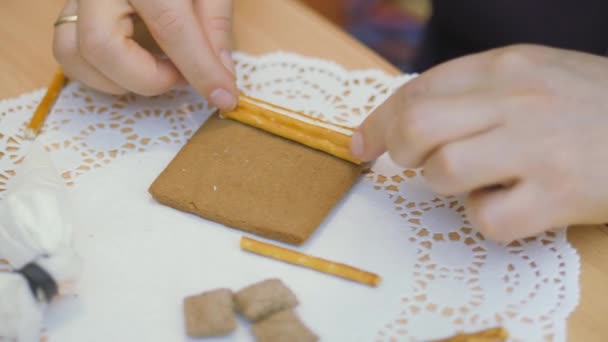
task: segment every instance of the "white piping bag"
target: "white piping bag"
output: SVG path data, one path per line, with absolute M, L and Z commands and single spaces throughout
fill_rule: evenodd
M 39 342 L 45 309 L 54 300 L 69 291 L 75 283 L 80 270 L 80 260 L 72 247 L 73 224 L 67 188 L 53 164 L 48 154 L 39 143 L 34 142 L 22 165 L 8 187 L 5 198 L 0 201 L 0 256 L 8 260 L 13 269 L 13 272 L 0 272 L 0 341 Z

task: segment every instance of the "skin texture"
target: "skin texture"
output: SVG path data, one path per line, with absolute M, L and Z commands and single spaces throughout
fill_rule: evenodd
M 163 0 L 68 0 L 59 16 L 78 15 L 77 23 L 66 23 L 55 27 L 54 44 L 54 54 L 68 78 L 80 81 L 98 90 L 113 94 L 135 93 L 148 96 L 160 94 L 176 86 L 189 83 L 221 110 L 231 110 L 236 104 L 237 89 L 234 74 L 234 65 L 230 56 L 232 35 L 232 0 L 177 0 L 168 2 Z M 142 20 L 155 42 L 166 56 L 155 54 L 144 48 L 134 39 L 135 20 Z
M 422 167 L 427 182 L 434 191 L 446 195 L 466 194 L 468 215 L 475 226 L 488 238 L 502 242 L 530 236 L 558 226 L 608 222 L 608 133 L 608 58 L 588 54 L 533 45 L 515 45 L 452 60 L 431 69 L 405 85 L 364 122 L 353 138 L 351 147 L 353 155 L 369 162 L 385 152 L 399 165 L 410 168 Z

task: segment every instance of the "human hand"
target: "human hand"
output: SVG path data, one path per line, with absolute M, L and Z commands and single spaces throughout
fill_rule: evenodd
M 78 22 L 56 25 L 54 39 L 54 54 L 69 78 L 78 80 L 96 89 L 113 94 L 132 92 L 148 96 L 160 94 L 187 81 L 212 103 L 222 110 L 230 110 L 235 106 L 238 93 L 234 73 L 234 65 L 230 56 L 232 25 L 232 0 L 176 0 L 172 1 L 154 0 L 69 0 L 59 16 L 78 15 Z M 141 17 L 153 37 L 168 58 L 158 56 L 143 48 L 133 39 L 135 14 Z
M 570 51 L 537 46 L 517 45 L 468 56 L 439 65 L 409 82 L 367 118 L 353 138 L 352 153 L 365 161 L 373 160 L 386 151 L 395 162 L 405 167 L 423 167 L 424 176 L 432 190 L 445 195 L 465 194 L 467 198 L 467 213 L 473 224 L 488 238 L 504 242 L 537 234 L 547 229 L 573 224 L 588 224 L 608 222 L 608 68 L 608 58 Z

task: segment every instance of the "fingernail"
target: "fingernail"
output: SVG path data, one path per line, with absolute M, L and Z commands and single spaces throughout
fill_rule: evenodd
M 352 155 L 360 159 L 364 152 L 364 145 L 363 136 L 360 131 L 356 131 L 353 135 L 351 141 L 351 151 Z
M 220 57 L 221 61 L 226 68 L 231 72 L 234 77 L 235 75 L 235 67 L 234 62 L 229 51 L 225 50 L 221 50 L 220 55 Z
M 210 95 L 210 99 L 212 103 L 222 111 L 228 111 L 233 110 L 236 106 L 236 98 L 230 93 L 224 89 L 218 88 L 213 91 Z

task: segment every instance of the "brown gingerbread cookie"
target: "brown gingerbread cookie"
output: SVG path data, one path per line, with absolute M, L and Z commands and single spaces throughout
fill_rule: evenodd
M 231 227 L 283 242 L 298 245 L 306 241 L 360 176 L 362 167 L 322 152 L 229 119 L 222 119 L 216 114 L 207 120 L 148 189 L 153 197 L 159 202 L 179 210 L 195 214 Z

